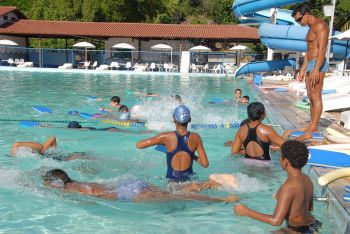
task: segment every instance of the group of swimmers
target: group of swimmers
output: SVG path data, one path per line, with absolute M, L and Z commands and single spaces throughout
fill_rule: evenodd
M 249 100 L 250 100 L 249 96 L 247 95 L 242 96 L 242 90 L 238 88 L 236 90 L 235 88 L 234 94 L 236 102 L 238 102 L 242 104 L 249 104 Z
M 215 202 L 236 202 L 239 198 L 231 195 L 225 198 L 219 198 L 207 196 L 199 193 L 203 190 L 229 186 L 237 186 L 238 182 L 235 177 L 229 174 L 214 174 L 209 177 L 207 182 L 197 183 L 192 180 L 194 172 L 192 167 L 194 161 L 204 168 L 209 167 L 209 161 L 199 134 L 188 131 L 188 125 L 191 120 L 191 111 L 184 105 L 180 105 L 173 111 L 173 119 L 175 126 L 175 132 L 163 132 L 153 137 L 137 142 L 136 147 L 141 149 L 157 145 L 162 145 L 166 147 L 167 169 L 166 177 L 170 185 L 176 184 L 177 191 L 163 190 L 156 186 L 134 177 L 128 177 L 118 182 L 116 187 L 110 187 L 106 185 L 96 183 L 80 182 L 71 179 L 66 172 L 60 169 L 54 169 L 47 172 L 43 177 L 43 183 L 47 186 L 66 192 L 72 192 L 107 199 L 140 202 L 179 200 L 195 200 Z M 234 206 L 234 212 L 238 215 L 245 216 L 277 226 L 282 224 L 283 220 L 287 220 L 287 229 L 299 232 L 310 231 L 314 226 L 315 222 L 311 215 L 313 194 L 313 186 L 308 176 L 302 173 L 301 169 L 306 164 L 308 157 L 308 148 L 300 141 L 311 137 L 304 135 L 295 140 L 285 140 L 291 131 L 287 131 L 283 136 L 279 136 L 271 126 L 263 124 L 262 121 L 266 116 L 264 105 L 258 102 L 252 102 L 247 107 L 248 119 L 244 121 L 236 134 L 231 147 L 232 154 L 245 154 L 246 159 L 258 162 L 262 160 L 271 161 L 269 150 L 271 144 L 281 148 L 281 156 L 280 161 L 281 167 L 287 172 L 288 178 L 276 193 L 277 204 L 273 215 L 262 214 L 241 204 Z M 18 142 L 13 145 L 10 154 L 15 155 L 18 147 L 28 147 L 36 151 L 40 154 L 44 154 L 48 148 L 57 146 L 56 139 L 52 137 L 43 144 L 28 142 Z

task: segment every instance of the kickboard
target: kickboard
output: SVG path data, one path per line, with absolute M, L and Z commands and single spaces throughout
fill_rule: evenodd
M 52 110 L 50 108 L 42 106 L 33 106 L 33 109 L 41 113 L 52 113 Z
M 350 155 L 345 153 L 319 149 L 309 148 L 310 156 L 307 163 L 308 165 L 315 166 L 326 167 L 335 168 L 350 167 Z
M 30 121 L 20 121 L 19 124 L 21 127 L 37 127 L 41 125 L 41 124 L 40 122 Z
M 212 103 L 217 104 L 223 104 L 225 100 L 222 98 L 213 98 L 209 101 Z
M 278 92 L 287 92 L 290 90 L 287 88 L 276 88 L 274 89 L 273 90 L 273 91 Z
M 167 153 L 167 150 L 165 146 L 163 145 L 157 145 L 154 149 L 160 152 Z
M 79 115 L 84 118 L 89 119 L 95 116 L 93 115 L 88 113 L 80 112 Z
M 296 101 L 295 106 L 302 109 L 310 109 L 310 107 L 308 103 L 306 102 L 297 102 Z
M 290 136 L 293 137 L 298 137 L 306 133 L 302 131 L 295 131 L 291 133 Z M 322 134 L 318 133 L 312 133 L 312 139 L 324 139 L 324 136 Z

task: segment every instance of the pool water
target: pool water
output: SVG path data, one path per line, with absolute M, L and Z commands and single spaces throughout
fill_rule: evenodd
M 135 147 L 136 142 L 154 135 L 161 131 L 173 131 L 172 111 L 179 104 L 169 96 L 179 94 L 192 111 L 192 124 L 203 124 L 201 128 L 193 130 L 201 135 L 210 163 L 209 169 L 201 168 L 194 162 L 194 170 L 199 181 L 203 181 L 212 173 L 233 173 L 239 178 L 240 184 L 239 188 L 228 192 L 238 195 L 242 198 L 242 203 L 261 212 L 272 214 L 276 202 L 272 197 L 287 175 L 281 169 L 278 162 L 279 154 L 274 152 L 273 166 L 263 167 L 245 164 L 241 157 L 230 156 L 230 148 L 223 145 L 226 140 L 232 140 L 237 128 L 226 128 L 226 123 L 237 123 L 246 118 L 246 106 L 238 105 L 233 102 L 221 104 L 208 104 L 214 98 L 233 100 L 233 90 L 241 87 L 243 95 L 249 95 L 252 102 L 256 97 L 247 83 L 243 80 L 235 80 L 226 76 L 208 76 L 150 75 L 116 74 L 106 75 L 8 71 L 0 71 L 1 90 L 0 143 L 1 156 L 0 161 L 0 198 L 1 204 L 0 221 L 0 231 L 6 233 L 123 233 L 267 233 L 278 228 L 232 214 L 233 204 L 229 204 L 188 201 L 157 203 L 137 203 L 117 201 L 109 201 L 72 194 L 63 194 L 43 186 L 40 177 L 45 171 L 55 168 L 63 168 L 74 180 L 113 184 L 122 176 L 133 175 L 166 189 L 166 159 L 164 154 L 151 148 L 139 150 Z M 99 119 L 92 120 L 66 114 L 72 110 L 90 113 L 98 113 L 98 107 L 108 107 L 110 96 L 118 95 L 127 106 L 139 105 L 139 117 L 147 122 L 147 128 L 139 127 L 126 127 L 104 123 Z M 59 146 L 54 153 L 65 154 L 72 152 L 86 152 L 88 159 L 63 162 L 41 157 L 25 150 L 20 152 L 17 157 L 8 157 L 10 145 L 17 141 L 33 141 L 42 142 L 52 135 L 57 137 Z M 81 125 L 100 128 L 112 126 L 120 128 L 131 132 L 80 131 L 67 129 L 67 123 L 72 120 L 86 121 Z M 326 205 L 316 203 L 314 214 L 323 224 L 322 233 L 329 233 L 332 228 L 331 219 L 326 213 Z M 47 123 L 47 127 L 20 127 L 17 120 L 32 120 L 34 119 Z M 31 108 L 36 105 L 47 106 L 53 110 L 53 114 L 41 114 Z M 226 196 L 230 193 L 223 191 L 212 191 L 205 194 L 213 196 Z M 139 94 L 149 92 L 160 93 L 160 97 L 147 98 Z M 88 100 L 85 96 L 95 96 L 105 98 L 99 102 Z M 208 128 L 215 123 L 218 128 Z M 148 129 L 154 132 L 144 132 Z

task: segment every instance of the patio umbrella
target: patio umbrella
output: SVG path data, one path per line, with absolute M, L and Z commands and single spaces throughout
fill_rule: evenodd
M 207 47 L 203 46 L 199 45 L 201 46 L 196 46 L 189 49 L 189 51 L 194 52 L 207 52 L 211 51 L 211 49 Z
M 333 40 L 337 39 L 338 40 L 347 40 L 346 49 L 344 57 L 343 76 L 344 74 L 344 73 L 346 66 L 346 62 L 348 50 L 349 43 L 350 37 L 350 29 L 346 31 L 337 35 L 330 37 L 329 39 Z
M 126 49 L 133 50 L 135 49 L 135 47 L 129 44 L 125 43 L 120 43 L 113 45 L 112 48 L 122 49 Z M 132 65 L 133 63 L 133 51 L 131 51 L 132 59 Z
M 165 51 L 169 51 L 170 49 L 171 53 L 171 65 L 172 63 L 172 52 L 173 48 L 171 46 L 164 44 L 158 44 L 153 46 L 150 48 L 154 50 Z
M 85 50 L 85 63 L 87 60 L 87 48 L 94 48 L 96 47 L 92 44 L 87 42 L 81 42 L 74 44 L 73 47 L 83 47 Z
M 239 65 L 238 62 L 238 57 L 241 57 L 237 55 L 239 54 L 240 56 L 241 51 L 246 50 L 250 50 L 250 48 L 246 46 L 242 45 L 239 45 L 232 47 L 228 50 L 235 51 L 236 51 L 236 64 Z
M 0 41 L 0 45 L 5 45 L 6 51 L 6 55 L 7 53 L 7 47 L 10 46 L 15 46 L 19 45 L 15 42 L 7 39 L 3 39 L 1 40 Z

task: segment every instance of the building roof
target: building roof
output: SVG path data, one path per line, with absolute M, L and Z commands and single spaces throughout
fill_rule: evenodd
M 11 12 L 14 12 L 19 18 L 26 19 L 26 18 L 16 7 L 10 6 L 1 6 L 0 9 L 0 16 L 6 15 L 7 14 Z
M 28 20 L 22 19 L 5 27 L 0 27 L 0 34 L 6 35 L 55 38 L 56 37 L 73 37 L 108 38 L 112 37 L 129 38 L 138 38 L 161 39 L 169 38 L 178 39 L 211 39 L 224 40 L 247 41 L 259 41 L 258 31 L 256 28 L 238 25 L 215 25 L 211 24 L 205 25 L 195 24 L 197 25 L 181 24 L 157 24 L 135 23 L 94 22 L 62 21 L 36 20 Z

